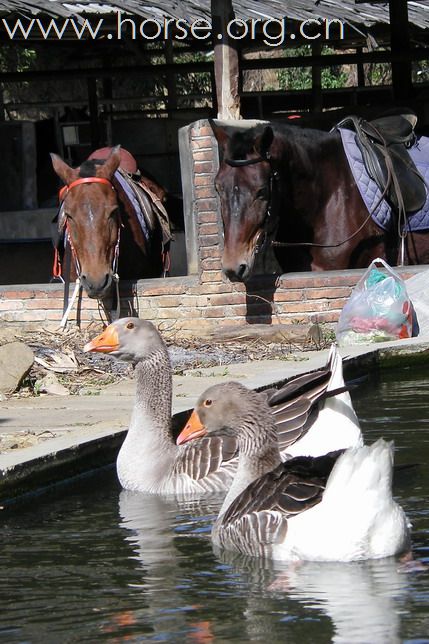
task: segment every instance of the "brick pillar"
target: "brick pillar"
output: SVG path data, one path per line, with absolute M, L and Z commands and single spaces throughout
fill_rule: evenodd
M 179 136 L 179 144 L 182 172 L 182 181 L 185 216 L 185 224 L 187 244 L 187 252 L 190 256 L 189 267 L 189 273 L 198 274 L 201 282 L 222 282 L 224 278 L 221 271 L 222 235 L 222 225 L 219 213 L 220 209 L 214 186 L 214 181 L 218 168 L 218 160 L 217 145 L 210 126 L 206 120 L 201 120 L 181 129 Z

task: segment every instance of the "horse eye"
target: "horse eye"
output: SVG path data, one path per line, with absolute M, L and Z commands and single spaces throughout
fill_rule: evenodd
M 223 186 L 221 184 L 217 183 L 215 183 L 215 187 L 216 191 L 220 194 L 223 192 Z
M 203 404 L 204 404 L 205 407 L 209 407 L 211 406 L 213 401 L 210 399 L 206 399 Z
M 133 322 L 129 322 L 126 324 L 126 328 L 129 329 L 133 329 L 135 326 Z
M 259 199 L 267 199 L 267 188 L 265 185 L 264 187 L 258 190 L 256 194 L 256 198 Z

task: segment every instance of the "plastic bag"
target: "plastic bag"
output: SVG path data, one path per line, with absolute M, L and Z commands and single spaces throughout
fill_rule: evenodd
M 407 338 L 412 336 L 413 322 L 412 304 L 407 293 L 405 283 L 393 269 L 383 259 L 376 259 L 371 264 L 352 292 L 341 313 L 337 327 L 336 334 L 338 343 L 342 346 L 362 344 Z M 377 267 L 378 263 L 382 265 L 381 269 Z

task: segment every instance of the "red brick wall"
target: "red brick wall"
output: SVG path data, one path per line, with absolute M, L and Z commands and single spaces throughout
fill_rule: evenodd
M 217 197 L 212 183 L 218 164 L 216 147 L 207 121 L 198 121 L 187 130 L 193 175 L 191 224 L 195 227 L 195 248 L 187 251 L 196 254 L 198 273 L 190 276 L 161 279 L 141 280 L 134 285 L 121 282 L 122 315 L 133 313 L 165 326 L 195 332 L 212 329 L 217 326 L 250 323 L 309 323 L 314 321 L 331 323 L 337 320 L 343 305 L 363 271 L 359 270 L 286 274 L 276 279 L 269 277 L 259 279 L 249 291 L 243 284 L 231 284 L 221 273 L 221 239 Z M 62 316 L 63 287 L 60 283 L 36 286 L 0 286 L 0 322 L 4 321 L 20 323 L 39 322 L 45 325 L 57 325 Z M 80 306 L 80 317 L 83 324 L 100 319 L 97 302 L 83 295 Z M 76 320 L 76 304 L 70 315 L 70 321 Z M 416 270 L 411 267 L 405 270 L 405 274 L 413 274 Z

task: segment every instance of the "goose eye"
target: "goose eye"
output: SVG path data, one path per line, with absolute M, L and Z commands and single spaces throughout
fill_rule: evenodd
M 133 329 L 135 326 L 133 322 L 129 322 L 126 324 L 126 328 L 129 329 Z
M 204 406 L 206 407 L 210 407 L 212 404 L 212 400 L 210 399 L 206 399 L 204 402 Z

